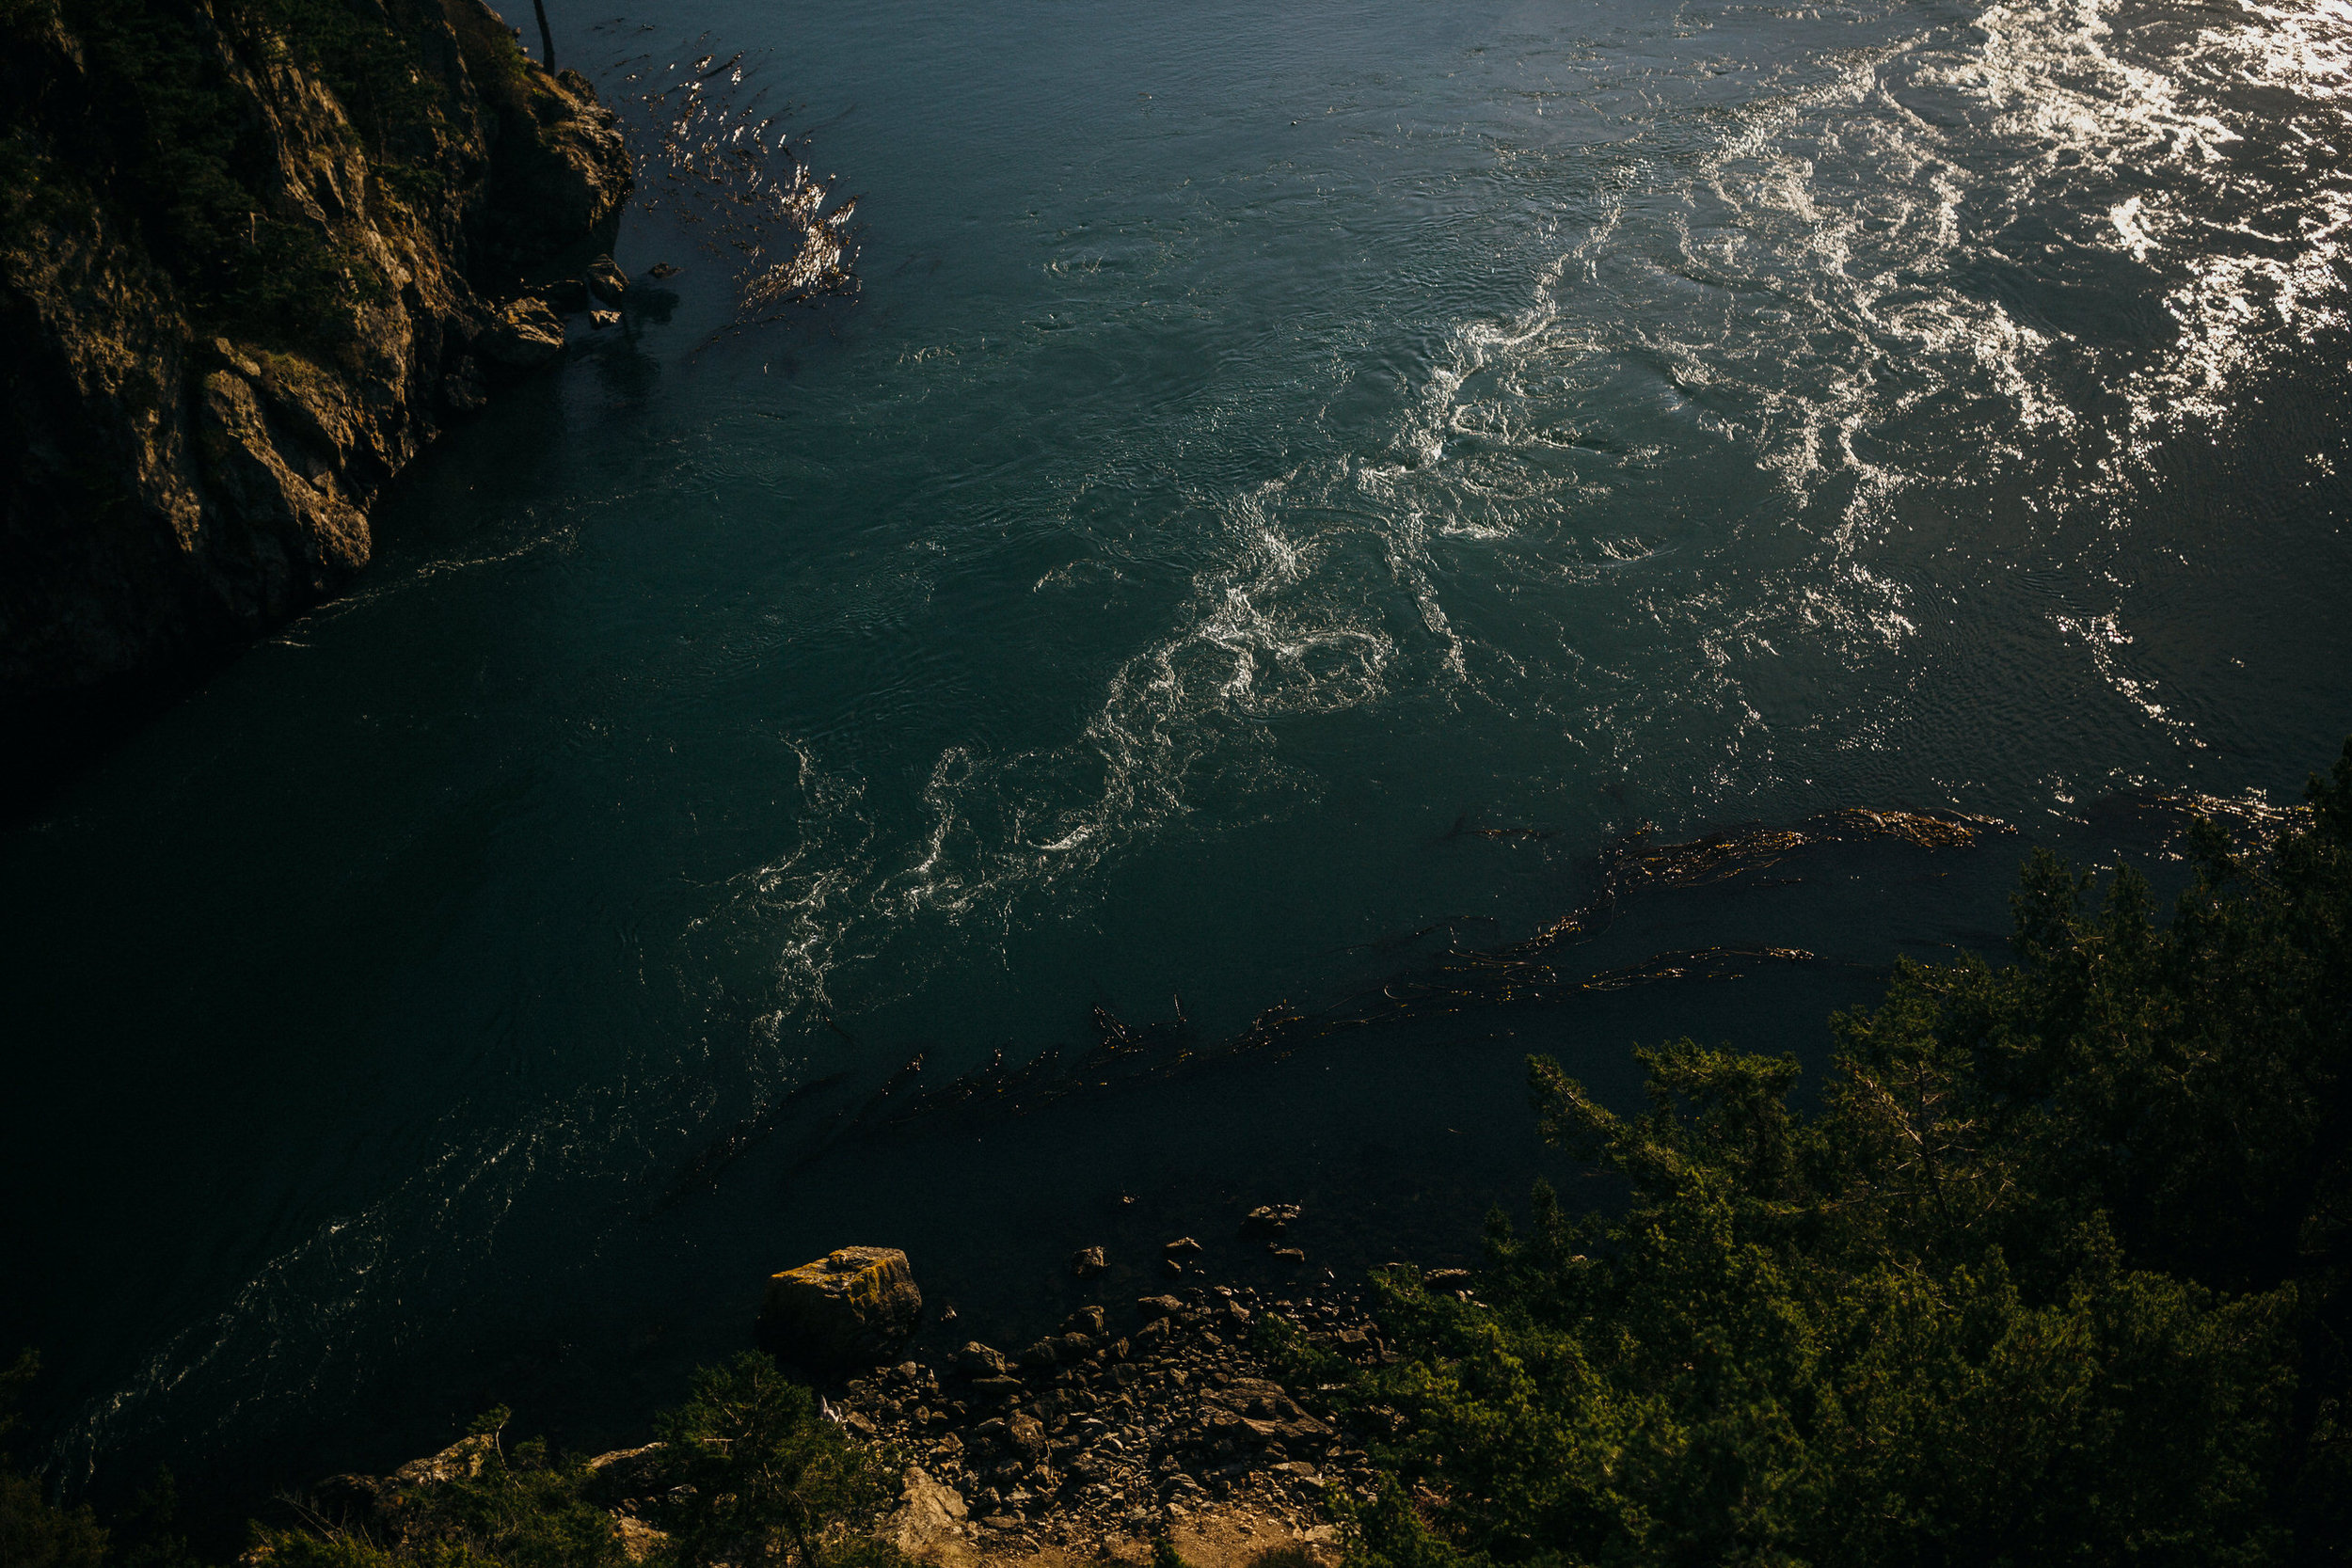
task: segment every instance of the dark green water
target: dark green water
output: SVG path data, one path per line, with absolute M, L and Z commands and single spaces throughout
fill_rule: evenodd
M 249 654 L 0 847 L 8 907 L 1 1331 L 50 1350 L 62 1470 L 104 1481 L 153 1461 L 265 1481 L 404 1459 L 497 1400 L 575 1443 L 622 1435 L 692 1364 L 741 1342 L 763 1274 L 850 1241 L 903 1243 L 965 1329 L 1003 1334 L 1066 1307 L 1054 1271 L 1071 1247 L 1198 1229 L 1241 1270 L 1236 1205 L 1303 1198 L 1315 1269 L 1447 1252 L 1542 1165 L 1517 1087 L 1531 1045 L 1623 1092 L 1627 1042 L 1686 1031 L 1808 1053 L 1895 950 L 1996 944 L 2023 843 L 2150 853 L 2156 830 L 2109 802 L 2171 790 L 2284 799 L 2352 726 L 2346 67 L 2352 19 L 2332 4 L 1777 7 L 1696 4 L 871 5 L 834 14 L 712 1 L 651 25 L 553 3 L 560 48 L 612 95 L 653 91 L 746 51 L 704 91 L 749 103 L 856 208 L 861 293 L 731 334 L 738 261 L 669 203 L 631 213 L 619 259 L 684 272 L 421 464 L 380 519 L 381 557 L 354 593 Z M 842 1135 L 861 1103 L 921 1052 L 920 1084 L 1093 1037 L 1093 1007 L 1223 1040 L 1267 1006 L 1375 990 L 1445 946 L 1512 942 L 1590 895 L 1601 847 L 1644 820 L 1672 836 L 1851 806 L 1960 809 L 2021 830 L 1973 852 L 1853 847 L 1734 885 L 1639 899 L 1588 954 L 1593 969 L 1719 942 L 1802 945 L 1824 960 L 1515 1011 L 1417 1020 L 1053 1107 Z

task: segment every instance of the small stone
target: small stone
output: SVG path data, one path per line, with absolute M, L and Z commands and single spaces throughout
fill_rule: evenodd
M 659 261 L 649 268 L 646 276 L 658 280 L 663 280 L 678 275 L 681 269 L 665 261 Z
M 1307 1259 L 1303 1249 L 1294 1246 L 1284 1246 L 1277 1244 L 1269 1244 L 1269 1252 L 1274 1258 L 1290 1263 L 1304 1263 Z
M 1063 1325 L 1065 1333 L 1082 1333 L 1098 1337 L 1105 1332 L 1106 1315 L 1104 1308 L 1098 1306 L 1089 1306 L 1071 1314 Z
M 1025 1414 L 1017 1413 L 1008 1419 L 1004 1440 L 1010 1450 L 1024 1462 L 1024 1468 L 1036 1465 L 1046 1453 L 1047 1438 L 1042 1423 Z M 1012 1501 L 1024 1500 L 1017 1491 L 1008 1498 Z
M 1102 1246 L 1093 1246 L 1075 1252 L 1070 1261 L 1070 1270 L 1073 1276 L 1080 1278 L 1091 1277 L 1106 1271 L 1107 1265 L 1105 1251 Z
M 608 309 L 594 309 L 589 312 L 589 319 L 592 329 L 599 330 L 618 324 L 621 318 L 618 311 Z
M 1288 1225 L 1299 1218 L 1301 1211 L 1297 1205 L 1263 1205 L 1249 1212 L 1242 1223 L 1242 1230 L 1245 1235 L 1278 1237 L 1283 1235 Z
M 1146 1321 L 1154 1321 L 1171 1317 L 1183 1311 L 1184 1304 L 1180 1298 L 1166 1294 L 1140 1298 L 1136 1304 Z
M 1168 1258 L 1182 1259 L 1197 1256 L 1206 1249 L 1195 1239 L 1186 1235 L 1164 1243 L 1162 1252 Z

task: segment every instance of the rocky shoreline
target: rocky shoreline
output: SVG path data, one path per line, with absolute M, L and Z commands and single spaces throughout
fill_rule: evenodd
M 1115 1558 L 1207 1515 L 1244 1513 L 1304 1540 L 1328 1540 L 1326 1505 L 1332 1491 L 1366 1496 L 1373 1478 L 1362 1430 L 1319 1397 L 1325 1389 L 1287 1382 L 1252 1342 L 1259 1319 L 1271 1310 L 1297 1326 L 1311 1343 L 1364 1365 L 1391 1355 L 1356 1293 L 1269 1298 L 1255 1290 L 1215 1285 L 1140 1299 L 1122 1326 L 1102 1307 L 1088 1307 L 1014 1355 L 972 1342 L 946 1369 L 910 1360 L 850 1380 L 836 1408 L 851 1433 L 913 1457 L 908 1500 L 892 1527 L 911 1553 L 958 1541 L 1017 1554 L 1052 1548 L 1079 1559 Z
M 1342 1410 L 1328 1397 L 1337 1387 L 1285 1375 L 1265 1352 L 1262 1325 L 1276 1314 L 1303 1344 L 1360 1367 L 1395 1359 L 1359 1289 L 1279 1293 L 1221 1284 L 1189 1284 L 1121 1307 L 1088 1306 L 1052 1333 L 1010 1353 L 972 1340 L 951 1355 L 842 1368 L 818 1379 L 825 1414 L 899 1479 L 895 1508 L 869 1520 L 871 1530 L 910 1558 L 947 1568 L 988 1562 L 1145 1563 L 1166 1540 L 1195 1568 L 1229 1568 L 1285 1544 L 1328 1563 L 1339 1552 L 1332 1502 L 1370 1497 L 1376 1478 L 1365 1443 L 1394 1433 L 1396 1414 L 1382 1407 Z M 477 1434 L 383 1477 L 340 1476 L 319 1484 L 307 1503 L 312 1516 L 398 1539 L 421 1492 L 477 1471 L 496 1434 Z M 668 1540 L 655 1525 L 669 1480 L 659 1442 L 589 1459 L 585 1495 L 610 1513 L 617 1538 L 632 1561 L 657 1554 Z M 838 1278 L 891 1272 L 902 1290 L 835 1290 L 844 1321 L 888 1323 L 917 1293 L 896 1250 L 855 1248 L 833 1255 Z

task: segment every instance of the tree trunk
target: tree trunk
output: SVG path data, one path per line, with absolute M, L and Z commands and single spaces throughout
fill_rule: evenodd
M 551 73 L 555 69 L 551 31 L 548 18 L 544 0 L 533 0 L 534 10 L 543 46 L 542 64 Z

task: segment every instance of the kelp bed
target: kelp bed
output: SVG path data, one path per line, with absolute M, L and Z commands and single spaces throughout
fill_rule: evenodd
M 922 1083 L 929 1052 L 917 1052 L 860 1101 L 836 1107 L 812 1133 L 792 1167 L 804 1168 L 847 1137 L 961 1118 L 1020 1117 L 1075 1096 L 1114 1092 L 1249 1057 L 1281 1057 L 1313 1043 L 1375 1026 L 1559 1004 L 1574 997 L 1672 980 L 1736 979 L 1760 966 L 1816 961 L 1806 949 L 1782 946 L 1718 946 L 1657 953 L 1636 963 L 1591 972 L 1573 962 L 1573 951 L 1611 924 L 1627 899 L 1644 892 L 1706 887 L 1792 869 L 1790 863 L 1838 846 L 1890 840 L 1931 851 L 1972 847 L 1987 835 L 2011 832 L 2005 823 L 1957 813 L 1843 809 L 1787 827 L 1752 826 L 1662 843 L 1645 827 L 1613 844 L 1601 854 L 1596 893 L 1524 940 L 1491 947 L 1453 946 L 1423 965 L 1319 1007 L 1278 1002 L 1232 1037 L 1205 1042 L 1182 1012 L 1165 1022 L 1131 1024 L 1100 1006 L 1092 1010 L 1093 1038 L 1080 1047 L 1050 1046 L 1015 1064 L 1000 1048 L 989 1061 L 933 1086 Z M 713 1186 L 724 1170 L 810 1102 L 850 1085 L 845 1071 L 803 1084 L 706 1146 L 672 1183 L 660 1208 Z M 1534 831 L 1457 827 L 1455 835 L 1532 836 Z

